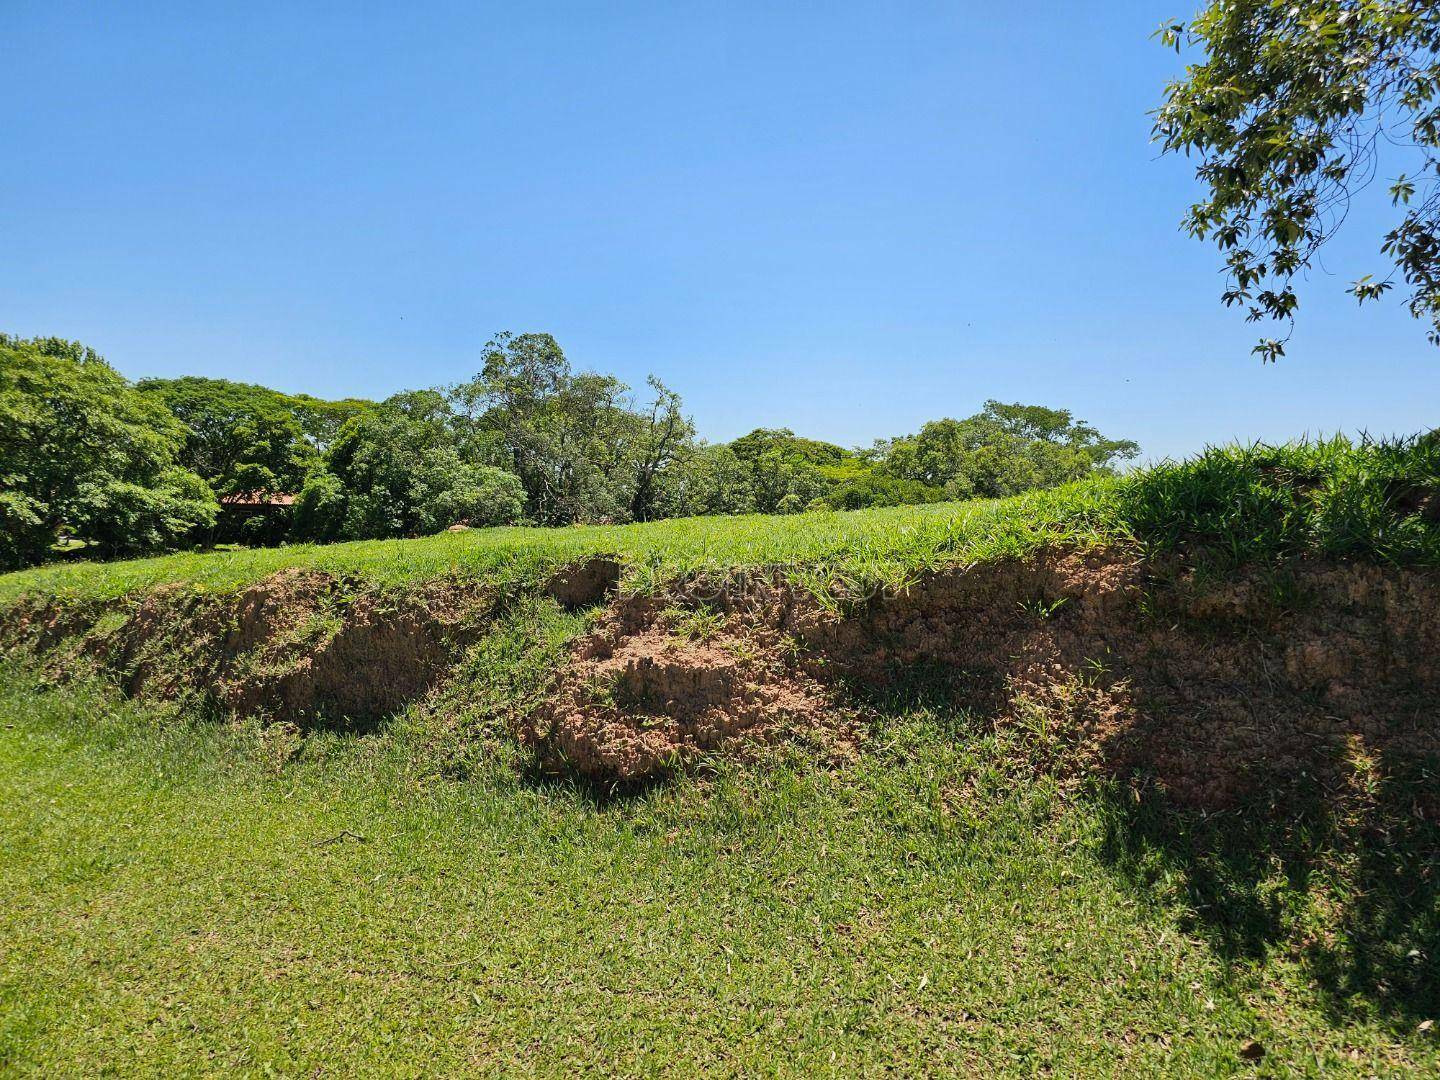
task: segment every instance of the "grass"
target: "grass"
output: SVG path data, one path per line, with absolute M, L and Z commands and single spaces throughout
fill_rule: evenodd
M 626 563 L 629 588 L 644 590 L 692 573 L 774 565 L 823 594 L 900 586 L 928 567 L 1022 556 L 1046 546 L 1084 547 L 1120 543 L 1204 553 L 1224 564 L 1311 554 L 1418 565 L 1440 565 L 1440 494 L 1440 452 L 1440 437 L 1353 443 L 1343 438 L 1280 446 L 1220 447 L 1183 462 L 1167 462 L 1124 477 L 1103 477 L 1008 499 L 854 511 L 680 519 L 623 526 L 488 529 L 416 539 L 189 553 L 112 563 L 67 561 L 0 576 L 0 607 L 26 594 L 104 600 L 179 581 L 204 591 L 234 590 L 284 568 L 313 568 L 387 587 L 456 574 L 521 585 L 562 564 L 594 554 L 617 554 Z
M 1081 509 L 1093 499 L 1094 486 L 1086 484 L 1005 502 L 979 502 L 781 516 L 756 515 L 668 520 L 634 525 L 557 528 L 495 528 L 416 539 L 180 554 L 114 563 L 59 563 L 0 577 L 0 604 L 27 593 L 106 599 L 167 582 L 183 581 L 206 590 L 235 589 L 281 569 L 303 567 L 356 576 L 380 585 L 401 584 L 454 573 L 500 581 L 525 581 L 557 565 L 593 554 L 619 554 L 627 562 L 634 584 L 707 569 L 783 565 L 802 573 L 863 581 L 898 580 L 912 568 L 934 560 L 982 559 L 1022 553 L 1060 538 L 1085 541 Z
M 1075 794 L 1028 770 L 1019 749 L 950 710 L 903 707 L 853 764 L 827 770 L 794 758 L 748 773 L 721 771 L 612 801 L 563 785 L 536 785 L 497 765 L 449 780 L 420 765 L 421 745 L 400 726 L 380 737 L 318 736 L 283 751 L 260 729 L 178 723 L 85 683 L 50 689 L 14 667 L 0 674 L 0 1070 L 20 1075 L 401 1073 L 831 1074 L 902 1072 L 1224 1075 L 1255 1070 L 1239 1050 L 1258 1040 L 1268 1075 L 1394 1075 L 1440 1067 L 1440 1048 L 1413 1008 L 1435 1001 L 1354 957 L 1394 953 L 1415 972 L 1410 946 L 1432 947 L 1434 908 L 1403 908 L 1388 931 L 1350 915 L 1359 894 L 1376 900 L 1372 878 L 1345 879 L 1339 839 L 1297 841 L 1313 871 L 1292 881 L 1283 844 L 1192 817 L 1153 811 L 1106 785 Z M 1234 927 L 1208 909 L 1226 891 Z
M 1047 724 L 995 727 L 945 702 L 922 670 L 877 706 L 871 735 L 851 762 L 823 767 L 796 750 L 754 769 L 724 767 L 624 795 L 537 778 L 502 731 L 542 693 L 562 649 L 590 618 L 519 590 L 461 662 L 445 695 L 362 731 L 269 727 L 125 700 L 100 682 L 49 683 L 16 659 L 0 661 L 0 1074 L 168 1074 L 870 1074 L 1404 1075 L 1440 1071 L 1440 977 L 1440 825 L 1416 808 L 1434 804 L 1435 777 L 1376 770 L 1381 780 L 1344 800 L 1292 801 L 1206 817 L 1114 780 L 1061 783 Z M 685 520 L 611 528 L 485 530 L 416 540 L 175 555 L 113 564 L 67 562 L 0 577 L 0 608 L 24 595 L 110 599 L 169 582 L 221 593 L 289 567 L 313 567 L 385 587 L 460 573 L 518 587 L 588 553 L 620 554 L 629 588 L 650 589 L 695 572 L 770 565 L 825 593 L 901 584 L 928 567 L 1025 554 L 1051 544 L 1173 551 L 1220 574 L 1237 563 L 1308 555 L 1440 567 L 1440 452 L 1430 440 L 1216 449 L 1190 461 L 1003 501 L 837 513 Z M 675 630 L 702 639 L 715 629 L 706 612 L 674 610 Z
M 1128 478 L 1119 491 L 1114 513 L 1128 531 L 1156 548 L 1201 548 L 1222 566 L 1312 554 L 1385 563 L 1440 566 L 1440 432 L 1401 440 L 1353 442 L 1343 437 L 1277 446 L 1219 447 L 1182 462 L 1166 462 Z

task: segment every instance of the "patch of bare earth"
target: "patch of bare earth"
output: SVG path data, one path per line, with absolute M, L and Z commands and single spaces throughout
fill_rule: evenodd
M 574 643 L 542 704 L 514 725 L 545 767 L 618 782 L 657 777 L 713 754 L 745 755 L 788 739 L 836 749 L 849 745 L 874 705 L 867 692 L 918 678 L 944 685 L 952 701 L 1031 743 L 1038 768 L 1145 775 L 1181 801 L 1219 808 L 1263 787 L 1305 776 L 1327 785 L 1356 784 L 1409 762 L 1440 757 L 1440 573 L 1315 562 L 1239 572 L 1210 583 L 1177 561 L 1157 562 L 1120 554 L 1054 554 L 932 573 L 907 590 L 850 601 L 841 615 L 768 573 L 676 590 L 666 598 L 614 597 L 590 632 Z M 89 663 L 113 673 L 131 693 L 171 697 L 201 694 L 227 711 L 301 723 L 318 716 L 357 719 L 392 714 L 454 675 L 461 651 L 483 634 L 498 601 L 472 582 L 447 581 L 382 592 L 316 572 L 295 569 L 223 597 L 172 586 L 133 600 L 76 606 L 50 600 L 19 603 L 0 613 L 0 648 L 28 647 L 57 673 Z M 559 571 L 541 590 L 572 608 L 602 602 L 615 586 L 619 567 L 597 558 Z
M 836 737 L 842 728 L 829 691 L 805 671 L 791 641 L 777 628 L 718 611 L 703 631 L 683 625 L 686 612 L 653 599 L 631 598 L 614 605 L 594 631 L 579 642 L 547 702 L 523 721 L 518 735 L 548 766 L 606 780 L 633 781 L 660 776 L 713 752 L 740 753 L 790 737 L 821 733 Z
M 615 558 L 604 556 L 596 556 L 562 567 L 554 573 L 544 585 L 543 591 L 569 611 L 597 604 L 616 589 L 620 580 L 622 567 Z
M 489 599 L 470 582 L 436 582 L 405 592 L 366 590 L 320 571 L 286 570 L 233 594 L 213 595 L 178 586 L 159 587 L 136 599 L 76 610 L 52 603 L 20 604 L 6 612 L 0 632 L 0 646 L 30 648 L 58 676 L 84 667 L 108 672 L 131 695 L 164 698 L 203 697 L 228 712 L 301 723 L 316 719 L 365 720 L 393 713 L 424 694 L 447 673 L 458 645 L 472 638 L 489 607 Z

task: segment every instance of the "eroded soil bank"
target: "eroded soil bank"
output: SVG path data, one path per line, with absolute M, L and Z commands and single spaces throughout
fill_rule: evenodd
M 618 565 L 600 559 L 563 570 L 543 588 L 560 604 L 597 611 L 589 630 L 573 643 L 540 706 L 516 720 L 514 733 L 545 767 L 615 782 L 657 777 L 714 753 L 740 754 L 790 738 L 834 748 L 854 739 L 898 701 L 942 698 L 1063 749 L 1066 769 L 1115 771 L 1152 776 L 1177 800 L 1217 808 L 1278 777 L 1307 774 L 1329 784 L 1350 784 L 1440 756 L 1440 576 L 1433 572 L 1310 562 L 1207 579 L 1179 565 L 1114 554 L 1056 554 L 932 573 L 905 590 L 823 604 L 775 572 L 692 582 L 659 596 L 615 596 Z M 464 670 L 460 660 L 513 600 L 460 579 L 382 593 L 316 572 L 295 570 L 222 597 L 173 588 L 109 605 L 69 606 L 50 601 L 23 602 L 0 614 L 0 648 L 31 650 L 56 672 L 83 662 L 108 670 L 129 693 L 170 697 L 199 694 L 228 712 L 306 723 L 316 717 L 375 718 L 397 712 Z
M 301 723 L 323 716 L 360 720 L 375 719 L 403 708 L 443 677 L 458 647 L 481 632 L 491 604 L 482 589 L 459 583 L 434 583 L 406 593 L 377 593 L 318 571 L 284 571 L 233 594 L 208 594 L 178 586 L 160 588 L 136 598 L 74 607 L 52 601 L 21 602 L 5 613 L 0 625 L 0 645 L 34 651 L 54 674 L 99 667 L 131 695 L 164 698 L 192 698 L 230 713 Z

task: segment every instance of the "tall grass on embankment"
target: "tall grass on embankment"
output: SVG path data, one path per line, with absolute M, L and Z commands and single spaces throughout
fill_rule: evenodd
M 924 569 L 1024 556 L 1044 547 L 1092 548 L 1110 543 L 1189 553 L 1233 564 L 1306 555 L 1413 565 L 1440 565 L 1440 437 L 1376 441 L 1337 438 L 1276 446 L 1218 447 L 1181 462 L 1166 462 L 1120 477 L 1101 477 L 1003 500 L 779 516 L 754 515 L 680 519 L 622 526 L 487 529 L 415 539 L 179 554 L 113 563 L 64 562 L 0 576 L 0 606 L 24 594 L 103 600 L 177 581 L 205 591 L 231 591 L 283 569 L 306 567 L 384 587 L 458 574 L 520 589 L 562 564 L 597 554 L 617 555 L 625 566 L 628 589 L 649 590 L 690 574 L 744 567 L 772 566 L 819 591 L 853 592 L 902 585 Z
M 1440 565 L 1440 433 L 1404 439 L 1354 442 L 1343 437 L 1275 446 L 1218 447 L 1181 462 L 1165 462 L 1125 478 L 1114 490 L 1113 516 L 1106 515 L 1116 528 L 1157 549 L 1201 552 L 1234 565 L 1309 555 L 1399 565 Z

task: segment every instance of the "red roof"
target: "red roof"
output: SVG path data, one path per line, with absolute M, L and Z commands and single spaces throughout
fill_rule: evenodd
M 221 498 L 220 502 L 222 506 L 241 506 L 248 507 L 271 506 L 292 506 L 296 501 L 296 496 L 292 494 L 257 492 L 238 492 Z

